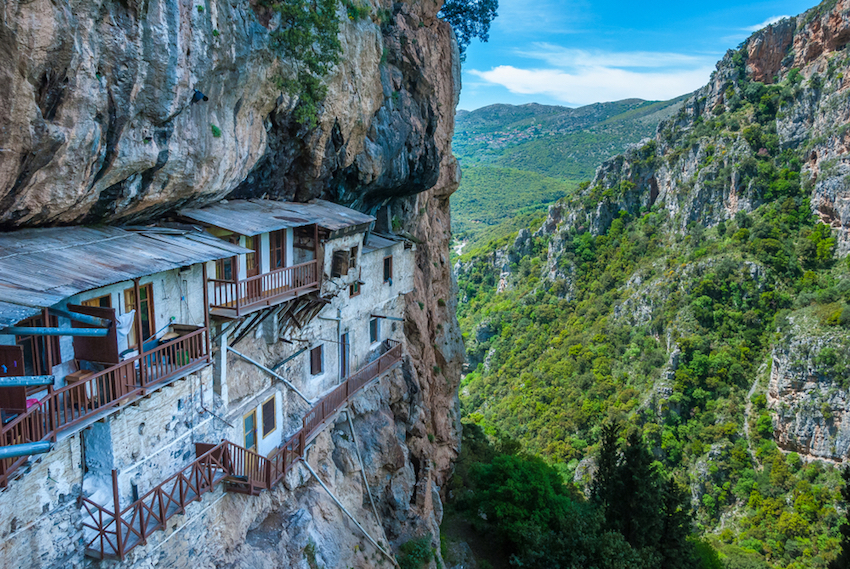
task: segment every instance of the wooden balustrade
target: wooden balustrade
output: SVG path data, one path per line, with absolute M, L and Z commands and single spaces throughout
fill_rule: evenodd
M 0 447 L 50 439 L 101 412 L 133 400 L 143 394 L 145 389 L 173 378 L 200 364 L 209 362 L 206 336 L 207 328 L 201 328 L 191 333 L 161 345 L 155 349 L 93 374 L 89 377 L 51 392 L 46 398 L 17 417 L 0 429 Z M 5 487 L 11 474 L 25 462 L 28 456 L 0 460 L 0 488 Z
M 300 264 L 281 268 L 238 281 L 228 281 L 216 279 L 207 279 L 212 285 L 211 289 L 210 308 L 235 312 L 236 317 L 264 306 L 268 306 L 279 300 L 296 295 L 305 289 L 317 287 L 319 282 L 319 264 L 317 259 Z
M 123 558 L 132 548 L 145 543 L 150 534 L 165 527 L 166 521 L 178 513 L 184 512 L 187 505 L 200 499 L 203 494 L 212 491 L 219 482 L 229 483 L 228 490 L 252 494 L 264 489 L 269 490 L 283 478 L 297 461 L 303 459 L 307 443 L 319 433 L 327 420 L 346 404 L 349 398 L 400 361 L 402 353 L 400 343 L 388 339 L 384 344 L 386 352 L 359 370 L 316 404 L 304 418 L 301 429 L 293 435 L 268 458 L 226 440 L 211 448 L 207 445 L 198 445 L 200 449 L 209 448 L 189 465 L 125 508 L 118 509 L 117 473 L 113 470 L 114 509 L 119 511 L 118 515 L 86 498 L 80 498 L 84 516 L 86 554 L 99 559 L 110 557 Z

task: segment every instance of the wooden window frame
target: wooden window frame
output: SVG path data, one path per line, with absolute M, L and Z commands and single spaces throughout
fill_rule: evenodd
M 83 306 L 95 307 L 112 308 L 112 294 L 107 294 L 97 297 L 96 297 L 79 302 Z M 109 299 L 108 306 L 103 306 L 99 301 L 105 298 Z
M 258 449 L 257 430 L 256 409 L 253 409 L 247 413 L 243 415 L 243 444 L 246 449 L 255 451 Z M 245 431 L 245 419 L 252 415 L 253 415 L 253 422 L 254 444 L 251 448 L 247 446 L 247 434 Z
M 361 286 L 359 281 L 356 281 L 350 285 L 349 288 L 349 294 L 350 298 L 353 297 L 360 296 L 361 292 L 360 288 Z
M 323 343 L 310 350 L 310 367 L 311 375 L 316 376 L 320 375 L 324 373 L 324 356 Z M 318 349 L 318 359 L 314 358 L 314 354 Z M 318 361 L 318 372 L 315 365 Z
M 276 431 L 277 427 L 276 422 L 276 395 L 273 395 L 261 404 L 262 422 L 262 428 L 263 432 L 262 436 L 263 440 Z M 266 432 L 266 406 L 270 401 L 272 404 L 272 414 L 271 412 L 272 428 Z
M 245 254 L 245 260 L 246 278 L 259 275 L 261 271 L 261 258 L 260 251 L 261 235 L 255 235 L 253 236 L 245 236 L 245 248 L 250 249 L 252 252 Z M 249 259 L 253 259 L 254 263 L 252 268 L 249 262 Z M 252 240 L 249 246 L 248 240 Z
M 349 270 L 356 268 L 357 256 L 359 248 L 358 246 L 353 246 L 350 251 L 349 264 Z
M 147 340 L 151 339 L 156 333 L 155 309 L 154 305 L 153 282 L 139 285 L 140 295 L 142 289 L 147 288 L 148 292 L 147 304 L 148 308 L 149 336 Z M 142 344 L 133 339 L 137 333 L 137 324 L 134 318 L 134 322 L 130 332 L 127 337 L 128 345 L 128 349 L 137 349 L 141 352 L 145 339 L 142 339 Z M 125 314 L 136 307 L 136 303 L 129 301 L 135 297 L 135 288 L 132 287 L 124 290 Z M 140 318 L 138 309 L 136 317 Z
M 285 228 L 280 230 L 269 232 L 270 268 L 272 270 L 287 267 L 286 250 L 286 232 Z M 274 242 L 277 236 L 279 236 L 279 243 Z M 280 265 L 278 265 L 278 261 L 280 261 Z
M 393 277 L 393 255 L 388 256 L 384 257 L 383 270 L 383 282 L 386 283 L 391 282 Z
M 215 272 L 216 280 L 234 282 L 237 280 L 238 272 L 238 268 L 237 257 L 232 257 L 228 258 L 215 260 Z M 226 278 L 225 269 L 226 264 L 230 266 L 230 279 Z

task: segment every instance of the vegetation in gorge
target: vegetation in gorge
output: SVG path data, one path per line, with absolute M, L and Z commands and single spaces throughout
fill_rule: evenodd
M 795 453 L 782 453 L 773 441 L 773 427 L 764 392 L 772 345 L 788 328 L 790 320 L 805 314 L 821 326 L 846 327 L 850 321 L 850 265 L 835 258 L 833 233 L 811 213 L 809 183 L 801 174 L 801 149 L 781 148 L 776 131 L 776 115 L 807 86 L 793 70 L 780 83 L 770 86 L 742 79 L 728 88 L 724 106 L 684 127 L 684 117 L 668 123 L 661 135 L 670 149 L 660 158 L 652 141 L 632 171 L 634 177 L 609 188 L 584 186 L 566 207 L 595 208 L 598 203 L 613 203 L 638 186 L 640 173 L 658 166 L 662 158 L 672 164 L 697 155 L 701 163 L 689 183 L 720 191 L 736 176 L 739 186 L 753 192 L 759 207 L 707 228 L 696 222 L 685 223 L 658 206 L 619 214 L 601 235 L 590 234 L 581 214 L 549 256 L 549 236 L 536 236 L 510 266 L 509 286 L 499 293 L 500 267 L 494 266 L 492 252 L 462 256 L 458 279 L 460 297 L 459 316 L 474 369 L 465 377 L 460 392 L 467 419 L 483 427 L 490 437 L 515 439 L 527 452 L 541 457 L 571 486 L 583 488 L 591 465 L 606 444 L 605 424 L 612 421 L 639 426 L 661 480 L 686 480 L 693 496 L 694 534 L 707 538 L 727 568 L 784 568 L 825 567 L 839 553 L 839 472 L 820 461 L 804 464 Z M 844 365 L 837 354 L 827 355 L 817 365 Z M 479 481 L 461 476 L 461 488 L 475 489 Z

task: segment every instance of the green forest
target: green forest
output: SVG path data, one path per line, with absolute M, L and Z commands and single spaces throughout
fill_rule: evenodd
M 812 179 L 801 172 L 808 147 L 781 145 L 776 127 L 778 113 L 809 90 L 822 89 L 830 77 L 805 80 L 795 69 L 773 86 L 745 79 L 746 51 L 732 58 L 741 79 L 727 87 L 724 104 L 690 121 L 683 114 L 663 124 L 658 138 L 631 155 L 633 176 L 608 185 L 583 184 L 561 203 L 579 219 L 561 233 L 536 235 L 510 266 L 509 286 L 499 292 L 500 269 L 491 261 L 496 247 L 511 252 L 515 233 L 490 242 L 484 250 L 463 253 L 457 274 L 460 301 L 458 314 L 472 368 L 459 389 L 467 427 L 449 515 L 465 519 L 480 531 L 502 535 L 509 567 L 695 567 L 737 569 L 826 567 L 839 556 L 844 509 L 841 472 L 827 461 L 810 461 L 778 447 L 766 394 L 775 349 L 784 349 L 798 336 L 828 338 L 830 345 L 813 356 L 814 373 L 847 389 L 850 361 L 850 259 L 837 256 L 834 231 L 811 212 Z M 592 234 L 585 220 L 599 204 L 625 203 L 627 194 L 644 191 L 645 173 L 695 157 L 699 157 L 696 172 L 683 186 L 721 192 L 734 177 L 754 194 L 756 207 L 711 224 L 683 219 L 658 203 L 620 210 L 605 230 Z M 641 495 L 637 504 L 623 505 L 614 496 Z M 723 157 L 737 144 L 734 161 Z M 816 411 L 828 419 L 828 405 Z
M 466 243 L 465 251 L 478 251 L 492 239 L 498 239 L 529 225 L 544 214 L 548 205 L 564 197 L 582 181 L 591 177 L 601 162 L 653 133 L 660 121 L 678 109 L 682 98 L 671 101 L 650 102 L 633 99 L 578 108 L 536 105 L 495 105 L 458 115 L 453 143 L 453 151 L 463 168 L 460 187 L 452 198 L 452 227 L 455 241 Z

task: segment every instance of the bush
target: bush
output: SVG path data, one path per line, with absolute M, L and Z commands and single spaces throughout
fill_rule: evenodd
M 401 545 L 398 560 L 401 569 L 420 569 L 434 559 L 434 550 L 431 545 L 431 541 L 432 537 L 430 533 L 418 539 L 412 539 Z

